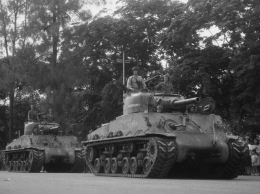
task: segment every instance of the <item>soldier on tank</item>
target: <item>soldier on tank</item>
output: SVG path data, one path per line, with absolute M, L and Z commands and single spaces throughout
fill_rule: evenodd
M 49 109 L 49 112 L 46 116 L 46 121 L 50 123 L 54 122 L 54 116 L 52 112 L 52 109 Z
M 31 121 L 39 121 L 39 119 L 38 114 L 36 110 L 34 110 L 34 106 L 32 105 L 31 104 L 31 108 L 28 113 L 28 120 Z
M 170 82 L 170 80 L 169 75 L 166 74 L 162 77 L 164 77 L 164 81 L 160 83 L 155 87 L 156 89 L 157 90 L 161 92 L 171 94 L 169 93 L 174 92 L 173 86 Z
M 138 92 L 143 89 L 147 89 L 146 85 L 142 77 L 138 75 L 139 68 L 138 67 L 134 67 L 132 68 L 133 74 L 133 75 L 128 78 L 127 83 L 127 87 L 130 91 L 134 92 Z

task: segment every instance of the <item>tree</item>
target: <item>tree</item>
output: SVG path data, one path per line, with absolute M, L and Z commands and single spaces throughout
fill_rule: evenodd
M 259 55 L 257 54 L 259 49 L 259 26 L 256 20 L 259 19 L 259 2 L 254 0 L 250 1 L 222 0 L 194 0 L 188 2 L 182 9 L 182 13 L 176 16 L 172 21 L 167 33 L 162 43 L 168 54 L 172 56 L 172 61 L 177 61 L 172 68 L 179 73 L 181 69 L 184 75 L 177 80 L 180 84 L 184 82 L 187 87 L 191 82 L 194 88 L 205 88 L 202 77 L 208 77 L 209 93 L 217 99 L 217 112 L 232 121 L 233 127 L 239 131 L 251 120 L 250 117 L 254 120 L 259 120 L 259 92 L 257 89 L 259 69 Z M 201 30 L 211 31 L 212 27 L 216 27 L 219 31 L 206 37 L 201 34 Z M 253 124 L 259 126 L 258 121 Z M 252 121 L 249 127 L 252 128 Z M 178 76 L 175 72 L 174 76 Z M 175 60 L 177 58 L 182 60 Z
M 26 18 L 23 18 L 22 21 L 19 21 L 18 18 L 21 14 L 25 13 L 27 9 L 27 5 L 28 1 L 27 0 L 23 1 L 12 0 L 10 1 L 0 1 L 0 35 L 4 43 L 3 51 L 4 50 L 3 56 L 4 56 L 1 60 L 1 70 L 2 72 L 0 88 L 4 90 L 8 91 L 8 93 L 10 104 L 10 113 L 9 120 L 10 118 L 9 129 L 9 142 L 12 138 L 13 124 L 13 116 L 14 96 L 14 92 L 18 85 L 23 79 L 20 74 L 21 68 L 21 62 L 17 56 L 18 48 L 25 46 L 25 42 L 26 36 L 23 30 L 23 27 L 26 26 Z
M 123 1 L 124 5 L 115 12 L 113 17 L 108 15 L 94 18 L 91 23 L 78 26 L 71 36 L 74 37 L 74 41 L 67 43 L 68 47 L 63 47 L 69 49 L 65 55 L 61 54 L 62 57 L 71 56 L 70 59 L 78 61 L 77 66 L 85 67 L 86 77 L 89 79 L 81 87 L 83 91 L 81 92 L 87 95 L 83 95 L 86 109 L 81 111 L 84 115 L 80 117 L 94 129 L 102 123 L 107 122 L 122 114 L 122 107 L 120 104 L 122 101 L 122 89 L 118 88 L 110 82 L 113 78 L 119 80 L 122 84 L 122 65 L 115 63 L 116 59 L 122 58 L 123 51 L 127 59 L 131 60 L 130 64 L 126 66 L 126 74 L 128 77 L 132 73 L 131 68 L 137 64 L 141 66 L 143 77 L 149 71 L 157 70 L 161 68 L 160 61 L 160 57 L 157 53 L 160 45 L 158 37 L 161 30 L 169 24 L 169 19 L 165 22 L 159 18 L 167 13 L 168 1 L 157 0 L 155 1 Z M 77 42 L 81 43 L 79 46 Z
M 36 52 L 40 61 L 42 61 L 42 66 L 47 68 L 41 68 L 41 75 L 45 75 L 42 78 L 41 85 L 37 85 L 34 89 L 39 89 L 41 93 L 45 93 L 47 95 L 46 102 L 42 102 L 39 106 L 42 107 L 43 111 L 48 107 L 52 107 L 56 115 L 58 121 L 62 121 L 63 124 L 69 119 L 69 115 L 74 115 L 70 112 L 73 106 L 73 90 L 78 84 L 74 82 L 78 74 L 74 63 L 68 63 L 67 59 L 63 60 L 61 56 L 63 49 L 65 53 L 66 48 L 62 47 L 64 37 L 69 39 L 72 37 L 66 36 L 74 30 L 73 24 L 73 20 L 78 20 L 78 22 L 90 19 L 90 14 L 86 11 L 79 11 L 82 6 L 81 1 L 70 0 L 68 1 L 64 0 L 44 1 L 37 0 L 31 2 L 29 9 L 30 16 L 28 20 L 28 27 L 35 29 L 30 35 L 36 42 Z

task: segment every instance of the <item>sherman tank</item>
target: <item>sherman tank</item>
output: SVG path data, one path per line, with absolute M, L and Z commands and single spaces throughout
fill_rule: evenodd
M 145 91 L 134 93 L 128 92 L 124 94 L 123 114 L 112 121 L 103 125 L 88 135 L 88 139 L 83 142 L 86 152 L 86 161 L 93 174 L 101 176 L 112 176 L 146 178 L 170 178 L 174 177 L 228 179 L 233 179 L 237 177 L 248 154 L 248 149 L 244 143 L 232 138 L 227 137 L 223 130 L 223 124 L 220 116 L 212 114 L 215 107 L 215 101 L 209 97 L 202 99 L 197 97 L 185 99 L 184 97 L 178 94 L 169 94 Z M 188 112 L 189 105 L 194 107 L 194 112 Z
M 8 171 L 17 172 L 39 172 L 43 169 L 48 172 L 76 172 L 80 173 L 84 171 L 85 165 L 85 155 L 81 145 L 78 141 L 76 137 L 71 135 L 64 135 L 63 131 L 60 129 L 60 125 L 57 123 L 35 122 L 26 122 L 24 129 L 24 135 L 14 140 L 9 144 L 6 147 L 4 151 L 5 165 Z

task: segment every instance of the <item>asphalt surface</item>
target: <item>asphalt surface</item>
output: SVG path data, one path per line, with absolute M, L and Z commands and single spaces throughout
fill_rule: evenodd
M 241 176 L 233 180 L 207 180 L 185 179 L 147 179 L 131 178 L 109 177 L 105 177 L 95 176 L 89 173 L 72 174 L 68 173 L 13 173 L 5 171 L 0 171 L 0 194 L 122 194 L 197 194 L 216 194 L 214 193 L 223 194 L 260 194 L 260 176 Z

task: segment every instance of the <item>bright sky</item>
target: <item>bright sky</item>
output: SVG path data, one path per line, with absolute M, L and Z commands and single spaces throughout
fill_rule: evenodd
M 90 9 L 93 14 L 94 15 L 95 15 L 101 10 L 104 8 L 110 9 L 111 11 L 111 12 L 115 10 L 117 6 L 120 6 L 120 4 L 116 4 L 118 0 L 108 0 L 106 5 L 99 5 L 101 6 L 93 5 L 90 6 L 88 5 L 89 10 Z M 182 3 L 186 3 L 189 1 L 187 0 L 175 0 L 177 1 L 184 2 Z

